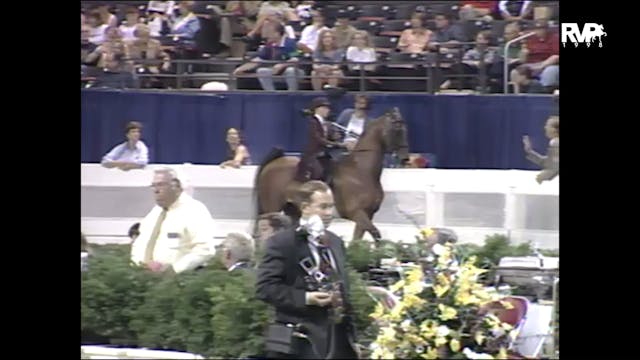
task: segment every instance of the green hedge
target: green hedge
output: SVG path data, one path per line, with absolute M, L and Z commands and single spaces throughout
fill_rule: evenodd
M 82 326 L 83 339 L 89 334 L 105 337 L 110 343 L 122 345 L 191 352 L 210 357 L 230 358 L 260 355 L 262 351 L 264 330 L 272 315 L 272 310 L 264 303 L 255 299 L 255 273 L 247 271 L 228 273 L 218 261 L 204 269 L 177 275 L 167 276 L 158 275 L 130 265 L 128 246 L 110 246 L 95 251 L 88 261 L 89 271 L 82 273 Z M 371 322 L 368 316 L 373 310 L 376 302 L 366 293 L 364 281 L 356 271 L 350 269 L 351 295 L 356 313 L 355 322 L 362 340 L 372 339 Z

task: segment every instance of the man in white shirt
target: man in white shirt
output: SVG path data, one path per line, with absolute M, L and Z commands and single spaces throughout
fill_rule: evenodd
M 253 260 L 254 250 L 253 240 L 246 235 L 239 233 L 228 233 L 222 244 L 222 260 L 229 272 L 240 269 L 249 269 Z
M 148 149 L 144 142 L 140 140 L 141 136 L 142 124 L 133 120 L 126 125 L 126 133 L 127 141 L 116 146 L 108 153 L 103 158 L 101 164 L 107 168 L 118 168 L 124 171 L 143 168 L 148 164 Z
M 318 40 L 319 33 L 325 29 L 329 29 L 325 25 L 325 19 L 323 15 L 317 11 L 313 11 L 313 22 L 302 30 L 300 39 L 298 43 L 298 48 L 302 51 L 306 53 L 313 53 L 316 47 Z
M 194 269 L 202 265 L 214 255 L 215 251 L 212 245 L 213 237 L 213 223 L 210 213 L 204 204 L 194 199 L 183 191 L 182 184 L 175 170 L 169 168 L 155 169 L 152 184 L 156 205 L 142 221 L 140 225 L 140 234 L 132 245 L 131 259 L 134 263 L 143 265 L 155 272 L 162 272 L 166 271 L 178 273 Z

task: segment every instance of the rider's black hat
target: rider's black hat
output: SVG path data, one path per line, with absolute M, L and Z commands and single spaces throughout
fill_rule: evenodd
M 323 97 L 317 97 L 312 100 L 310 106 L 309 110 L 314 110 L 319 107 L 324 106 L 330 107 L 331 106 L 330 103 L 327 98 Z

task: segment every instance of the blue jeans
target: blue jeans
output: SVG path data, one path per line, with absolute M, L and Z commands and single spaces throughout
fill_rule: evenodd
M 284 75 L 284 80 L 287 84 L 288 91 L 294 91 L 298 90 L 298 78 L 304 75 L 303 71 L 292 66 L 285 69 L 282 75 Z M 257 69 L 256 73 L 263 89 L 271 91 L 275 90 L 274 84 L 273 73 L 273 69 L 269 67 L 263 67 Z M 283 82 L 282 77 L 275 80 L 278 82 Z

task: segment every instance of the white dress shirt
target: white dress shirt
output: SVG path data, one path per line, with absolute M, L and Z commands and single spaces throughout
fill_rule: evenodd
M 166 217 L 161 226 L 154 250 L 152 260 L 158 262 L 171 265 L 176 273 L 196 268 L 215 255 L 215 248 L 213 242 L 213 222 L 210 213 L 204 204 L 183 192 L 175 203 L 171 205 L 167 211 Z M 160 206 L 156 205 L 142 221 L 140 225 L 140 235 L 132 245 L 131 258 L 134 263 L 143 264 L 147 247 L 152 233 L 157 221 L 163 210 Z
M 103 164 L 109 162 L 118 161 L 132 163 L 143 166 L 147 165 L 149 161 L 148 153 L 148 149 L 142 140 L 138 140 L 134 148 L 130 148 L 127 141 L 124 142 L 116 146 L 108 153 L 103 157 L 102 162 Z
M 299 42 L 309 47 L 310 49 L 315 51 L 320 31 L 325 29 L 329 29 L 325 26 L 319 28 L 315 25 L 311 24 L 306 26 L 301 33 L 301 36 Z

